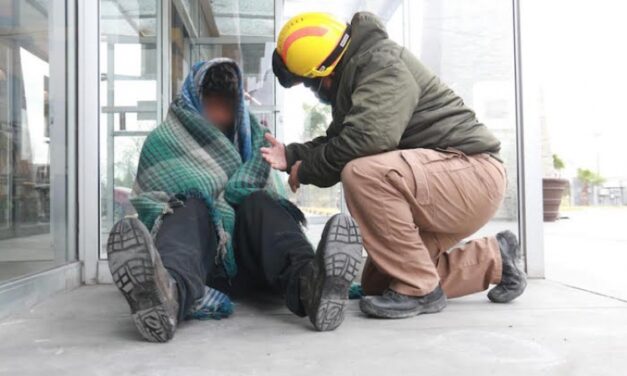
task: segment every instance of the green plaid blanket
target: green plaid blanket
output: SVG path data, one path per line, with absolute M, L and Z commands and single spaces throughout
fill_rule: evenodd
M 156 235 L 163 216 L 172 211 L 172 204 L 190 196 L 202 198 L 206 202 L 218 233 L 219 244 L 218 257 L 229 277 L 233 277 L 237 271 L 231 239 L 235 222 L 235 207 L 253 191 L 265 190 L 278 200 L 299 222 L 304 223 L 304 216 L 296 207 L 284 198 L 285 192 L 283 184 L 267 163 L 262 159 L 259 148 L 267 143 L 263 136 L 268 130 L 261 126 L 253 115 L 249 115 L 242 100 L 239 110 L 235 132 L 250 140 L 247 146 L 248 159 L 244 160 L 241 143 L 230 139 L 208 122 L 190 102 L 184 90 L 171 105 L 165 121 L 151 132 L 144 143 L 141 153 L 131 199 L 141 221 Z

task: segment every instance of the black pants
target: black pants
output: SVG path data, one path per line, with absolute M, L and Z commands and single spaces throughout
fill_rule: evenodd
M 314 252 L 300 226 L 284 208 L 265 193 L 260 191 L 249 195 L 236 210 L 236 221 L 233 242 L 238 269 L 238 273 L 233 281 L 227 281 L 221 265 L 216 262 L 217 248 L 217 235 L 207 207 L 201 199 L 189 198 L 181 206 L 174 208 L 174 212 L 165 216 L 156 238 L 156 246 L 166 268 L 176 281 L 179 291 L 180 306 L 179 319 L 183 320 L 191 305 L 204 294 L 204 285 L 216 288 L 228 294 L 241 294 L 265 288 L 284 295 L 287 307 L 294 313 L 300 316 L 305 315 L 299 296 L 299 275 L 303 268 L 314 256 Z

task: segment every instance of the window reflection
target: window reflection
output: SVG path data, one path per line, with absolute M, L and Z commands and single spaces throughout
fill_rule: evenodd
M 101 112 L 100 124 L 101 162 L 101 223 L 104 242 L 113 223 L 126 215 L 135 213 L 128 200 L 135 173 L 143 139 L 158 124 L 159 94 L 162 89 L 158 69 L 160 56 L 158 52 L 157 23 L 159 18 L 160 2 L 153 0 L 130 1 L 112 0 L 100 0 L 100 25 L 101 34 L 100 51 L 100 90 Z
M 64 19 L 57 19 L 59 28 L 49 29 L 50 13 L 54 7 L 64 7 L 63 1 L 0 1 L 0 282 L 16 277 L 37 272 L 67 261 L 65 210 L 66 200 L 64 188 L 66 176 L 65 159 L 51 161 L 51 154 L 64 155 L 66 148 L 64 135 L 66 127 L 64 122 L 65 100 L 53 96 L 64 92 L 64 87 L 52 87 L 51 74 L 55 83 L 63 83 L 64 70 L 51 71 L 51 66 L 62 67 L 65 60 L 65 51 L 59 47 L 58 38 L 65 38 L 63 31 Z M 52 111 L 51 106 L 57 102 L 63 104 Z M 56 34 L 51 30 L 60 30 L 61 34 Z M 57 122 L 51 117 L 54 112 Z

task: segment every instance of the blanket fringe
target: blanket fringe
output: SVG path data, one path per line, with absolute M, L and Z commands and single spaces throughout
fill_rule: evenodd
M 206 320 L 211 319 L 218 320 L 229 317 L 233 312 L 234 309 L 233 304 L 228 296 L 221 291 L 205 286 L 205 292 L 202 298 L 198 299 L 194 304 L 187 315 L 190 318 L 201 320 Z
M 226 232 L 222 226 L 218 226 L 217 230 L 218 234 L 218 244 L 216 258 L 215 260 L 216 264 L 222 264 L 225 259 L 227 255 L 228 250 L 227 245 L 230 239 L 230 235 Z
M 163 222 L 163 218 L 165 215 L 173 213 L 173 210 L 169 203 L 164 207 L 164 208 L 160 215 L 156 218 L 152 228 L 150 232 L 153 241 L 155 241 L 158 233 Z
M 349 299 L 351 300 L 355 300 L 360 299 L 365 295 L 363 290 L 361 284 L 360 284 L 353 282 L 349 290 Z

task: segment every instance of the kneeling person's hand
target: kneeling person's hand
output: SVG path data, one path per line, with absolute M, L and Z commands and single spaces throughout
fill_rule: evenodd
M 302 161 L 298 161 L 296 162 L 295 162 L 291 169 L 290 174 L 288 181 L 290 187 L 293 193 L 294 192 L 295 193 L 298 189 L 300 187 L 300 183 L 298 177 L 298 171 Z
M 285 150 L 285 145 L 279 141 L 269 133 L 266 133 L 265 136 L 266 140 L 270 143 L 270 147 L 261 147 L 260 150 L 263 157 L 266 162 L 269 163 L 272 168 L 282 171 L 287 171 L 287 162 Z

